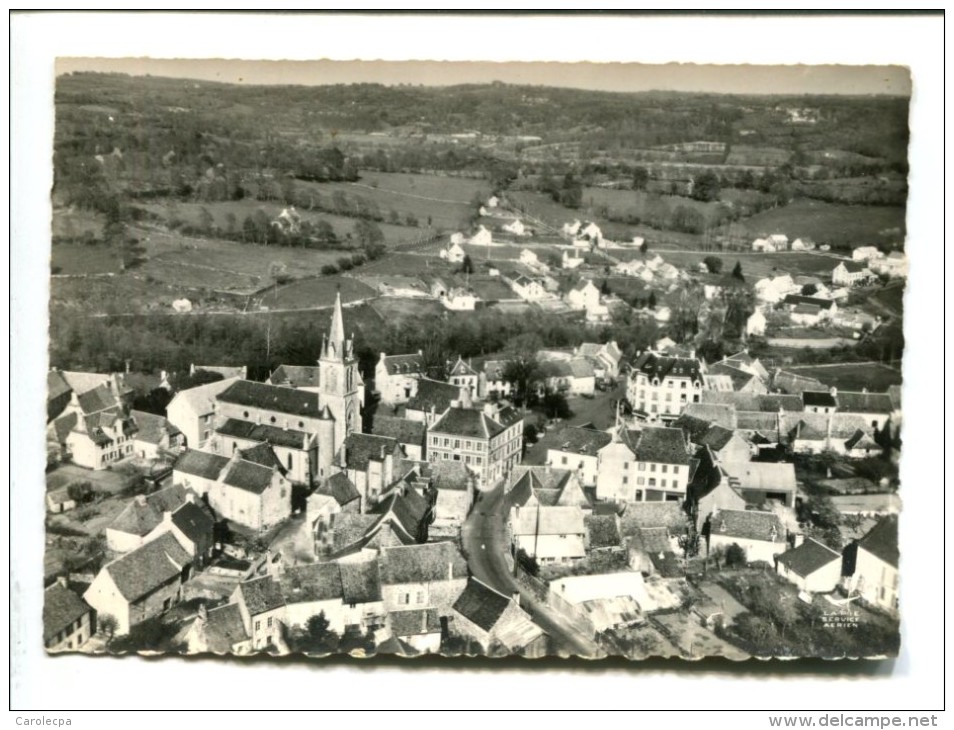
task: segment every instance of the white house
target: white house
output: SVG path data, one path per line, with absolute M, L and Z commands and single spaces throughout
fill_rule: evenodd
M 768 238 L 756 238 L 752 243 L 752 250 L 758 252 L 773 253 L 777 251 L 776 247 Z
M 525 236 L 530 235 L 520 219 L 515 219 L 509 223 L 502 226 L 503 231 L 519 236 Z
M 720 547 L 727 548 L 734 544 L 742 548 L 745 552 L 747 562 L 763 561 L 772 564 L 775 556 L 785 551 L 787 547 L 785 527 L 776 513 L 759 511 L 723 509 L 713 512 L 708 518 L 703 527 L 703 535 L 707 537 L 708 550 L 711 552 Z
M 832 276 L 832 283 L 837 286 L 853 286 L 864 283 L 873 277 L 871 270 L 863 263 L 851 261 L 842 261 L 833 269 Z
M 790 275 L 785 274 L 762 278 L 754 284 L 755 295 L 757 300 L 763 302 L 773 304 L 780 302 L 788 295 L 800 291 L 800 287 L 797 286 Z
M 476 233 L 470 238 L 469 243 L 472 245 L 488 245 L 492 243 L 492 232 L 481 225 Z M 461 256 L 461 261 L 464 259 Z
M 614 271 L 619 274 L 626 276 L 638 277 L 644 281 L 649 282 L 653 281 L 654 275 L 653 270 L 641 261 L 635 259 L 618 263 L 614 267 Z
M 880 520 L 859 542 L 855 570 L 852 580 L 853 587 L 866 601 L 895 615 L 898 611 L 899 581 L 898 515 L 888 515 Z
M 690 463 L 682 430 L 678 428 L 656 427 L 647 426 L 638 431 L 632 431 L 621 428 L 617 430 L 612 442 L 599 450 L 597 462 L 596 494 L 598 499 L 622 502 L 677 501 L 685 497 L 689 479 Z
M 886 257 L 870 261 L 869 265 L 872 270 L 878 274 L 885 275 L 891 278 L 901 278 L 906 276 L 907 272 L 907 260 L 905 255 L 901 252 L 897 251 L 893 251 Z
M 575 238 L 578 234 L 580 230 L 581 226 L 581 222 L 579 220 L 575 220 L 571 223 L 569 222 L 563 224 L 562 229 L 562 233 L 566 236 Z
M 535 252 L 524 247 L 519 256 L 519 262 L 524 265 L 534 268 L 538 267 L 540 263 L 539 259 Z
M 875 246 L 863 246 L 852 249 L 852 260 L 856 262 L 870 262 L 876 259 L 882 258 L 885 256 Z
M 511 532 L 515 550 L 524 550 L 526 554 L 537 559 L 541 563 L 562 563 L 585 557 L 585 528 L 582 509 L 578 506 L 543 506 L 538 503 L 534 506 L 515 509 L 511 517 Z
M 661 355 L 654 352 L 644 352 L 633 364 L 627 387 L 627 400 L 638 415 L 653 420 L 660 418 L 677 418 L 687 403 L 699 402 L 704 385 L 702 364 L 696 359 Z
M 439 254 L 440 258 L 446 260 L 451 263 L 459 263 L 463 262 L 466 253 L 460 243 L 456 242 L 450 242 L 446 248 L 442 248 Z
M 761 309 L 756 309 L 746 320 L 745 332 L 747 336 L 764 336 L 766 331 L 767 321 Z
M 583 486 L 590 487 L 595 486 L 598 472 L 598 455 L 600 450 L 612 441 L 611 434 L 593 429 L 576 427 L 567 427 L 554 436 L 547 436 L 547 463 L 557 468 L 575 470 Z
M 581 255 L 580 257 L 574 249 L 572 253 L 564 251 L 562 255 L 561 265 L 563 269 L 570 270 L 577 268 L 583 264 L 585 260 Z
M 213 435 L 215 428 L 214 420 L 216 415 L 218 395 L 240 380 L 240 377 L 232 377 L 179 391 L 173 398 L 166 408 L 167 420 L 185 436 L 187 446 L 194 449 L 202 448 L 207 440 Z
M 776 569 L 778 574 L 796 585 L 800 591 L 811 593 L 828 593 L 834 590 L 841 580 L 842 564 L 842 555 L 812 538 L 808 538 L 798 546 L 779 555 L 776 560 Z
M 43 634 L 44 646 L 48 652 L 69 651 L 82 647 L 93 634 L 93 609 L 78 595 L 69 588 L 65 578 L 61 577 L 44 591 L 43 602 Z
M 567 304 L 574 310 L 585 310 L 588 314 L 607 309 L 600 302 L 600 291 L 589 278 L 582 286 L 572 289 L 567 293 L 566 298 Z
M 461 287 L 454 287 L 447 292 L 441 299 L 441 303 L 449 310 L 454 311 L 472 311 L 476 308 L 477 298 L 475 294 L 471 291 Z
M 534 302 L 551 298 L 543 282 L 539 279 L 521 275 L 510 281 L 512 289 L 521 298 L 529 302 Z
M 388 355 L 382 352 L 375 368 L 375 389 L 380 395 L 380 402 L 395 405 L 405 403 L 415 395 L 419 379 L 424 375 L 423 355 L 422 351 L 416 353 L 401 355 Z

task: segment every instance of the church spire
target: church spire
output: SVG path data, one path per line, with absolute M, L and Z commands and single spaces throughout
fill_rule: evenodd
M 345 357 L 345 339 L 340 294 L 340 289 L 336 295 L 336 299 L 331 324 L 329 336 L 328 349 L 333 356 L 341 359 Z

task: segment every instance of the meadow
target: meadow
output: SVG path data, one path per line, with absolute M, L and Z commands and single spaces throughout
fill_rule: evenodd
M 895 367 L 882 363 L 851 363 L 824 365 L 793 365 L 786 369 L 803 376 L 815 378 L 829 386 L 848 391 L 860 391 L 865 388 L 872 392 L 885 392 L 889 386 L 902 384 L 902 373 Z
M 340 293 L 343 304 L 375 297 L 376 293 L 373 289 L 355 278 L 344 276 L 326 276 L 318 278 L 304 279 L 274 288 L 255 299 L 256 306 L 265 307 L 269 309 L 300 309 L 329 307 L 334 304 L 337 294 Z
M 51 270 L 52 274 L 75 275 L 113 273 L 120 271 L 122 256 L 113 248 L 103 243 L 89 245 L 77 243 L 57 243 L 51 247 Z

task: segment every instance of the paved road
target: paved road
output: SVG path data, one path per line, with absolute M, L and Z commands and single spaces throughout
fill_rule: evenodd
M 587 658 L 601 656 L 605 653 L 588 636 L 577 631 L 571 622 L 545 605 L 516 581 L 512 574 L 505 524 L 509 506 L 502 483 L 491 492 L 478 494 L 478 502 L 462 528 L 462 542 L 471 572 L 478 579 L 500 592 L 509 595 L 520 592 L 520 606 L 530 614 L 534 622 L 550 635 L 554 643 L 556 651 L 562 655 L 578 655 Z

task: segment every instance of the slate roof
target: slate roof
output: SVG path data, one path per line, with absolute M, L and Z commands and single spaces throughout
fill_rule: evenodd
M 546 467 L 539 467 L 517 466 L 514 470 L 515 481 L 509 493 L 509 498 L 512 505 L 524 506 L 529 500 L 533 494 L 543 506 L 555 506 L 573 473 L 571 470 Z
M 270 444 L 263 442 L 249 448 L 237 450 L 240 459 L 263 466 L 270 469 L 275 468 L 285 475 L 286 470 Z
M 671 530 L 678 531 L 685 528 L 687 521 L 686 515 L 679 503 L 675 502 L 637 502 L 628 504 L 620 519 L 620 533 L 626 536 L 633 535 L 636 528 L 655 527 L 665 527 Z
M 888 515 L 880 520 L 859 542 L 859 546 L 881 560 L 896 568 L 899 564 L 898 531 L 898 515 Z
M 360 494 L 355 486 L 344 472 L 340 472 L 322 481 L 315 493 L 330 496 L 341 506 L 348 504 L 354 500 L 360 498 Z
M 282 364 L 278 366 L 270 375 L 269 379 L 272 385 L 289 386 L 295 388 L 318 388 L 320 385 L 319 372 L 319 365 L 313 365 L 308 366 L 286 365 Z
M 382 600 L 380 575 L 378 562 L 373 560 L 361 562 L 343 562 L 339 564 L 342 588 L 342 601 L 348 605 L 377 602 Z
M 84 393 L 78 395 L 79 406 L 84 414 L 91 415 L 109 409 L 117 407 L 119 403 L 107 385 L 100 385 L 95 388 Z
M 893 409 L 900 410 L 901 406 L 902 386 L 898 385 L 891 385 L 888 389 L 887 393 L 891 401 Z
M 459 386 L 423 378 L 418 379 L 417 393 L 408 401 L 406 406 L 407 410 L 430 412 L 432 406 L 437 414 L 441 414 L 450 407 L 452 401 L 457 400 L 460 394 Z
M 382 514 L 392 514 L 406 533 L 412 538 L 416 536 L 429 509 L 429 503 L 413 489 L 408 489 L 405 494 L 395 493 L 390 500 L 383 503 L 384 507 Z
M 639 356 L 633 365 L 633 370 L 644 373 L 651 379 L 658 378 L 661 382 L 667 377 L 675 377 L 688 378 L 694 381 L 701 380 L 701 372 L 699 362 L 694 358 L 685 358 L 666 356 L 662 356 L 652 352 L 647 352 Z
M 726 469 L 734 482 L 733 486 L 740 489 L 795 492 L 797 488 L 794 465 L 790 463 L 756 462 L 747 462 L 743 464 L 728 465 Z
M 181 433 L 178 428 L 171 424 L 165 417 L 143 411 L 131 410 L 130 415 L 137 427 L 136 440 L 143 441 L 153 444 L 159 444 L 166 435 L 174 436 Z
M 794 373 L 782 371 L 777 371 L 774 375 L 772 380 L 774 388 L 785 393 L 794 394 L 800 394 L 804 391 L 809 390 L 816 391 L 828 389 L 826 385 L 817 379 L 798 375 Z
M 316 563 L 290 567 L 286 567 L 280 578 L 280 588 L 286 604 L 312 602 L 339 599 L 343 596 L 343 590 L 340 572 L 338 563 Z
M 761 394 L 757 396 L 758 410 L 765 412 L 776 412 L 781 409 L 787 411 L 795 411 L 800 410 L 803 406 L 803 402 L 798 395 L 776 394 Z
M 572 453 L 596 456 L 597 452 L 612 441 L 612 436 L 608 433 L 601 431 L 576 427 L 568 427 L 552 436 L 546 435 L 548 448 Z
M 186 489 L 178 484 L 145 496 L 143 499 L 133 498 L 115 518 L 109 525 L 109 529 L 142 537 L 146 536 L 162 522 L 164 511 L 173 512 L 186 503 Z
M 585 535 L 584 517 L 582 510 L 579 506 L 542 506 L 524 509 L 512 518 L 512 531 L 514 535 Z
M 816 541 L 812 538 L 808 538 L 800 546 L 787 551 L 776 557 L 778 562 L 784 565 L 790 570 L 800 577 L 807 577 L 832 562 L 841 560 L 841 554 Z
M 711 516 L 711 535 L 717 535 L 727 538 L 735 538 L 771 542 L 784 542 L 785 536 L 785 530 L 778 516 L 774 513 L 748 510 L 726 510 L 719 511 Z
M 395 439 L 402 444 L 423 446 L 426 433 L 426 423 L 396 417 L 377 415 L 374 419 L 372 434 Z
M 735 434 L 732 430 L 713 425 L 703 434 L 697 442 L 700 445 L 707 446 L 715 451 L 719 451 L 727 445 Z
M 470 471 L 463 462 L 441 460 L 430 465 L 431 483 L 436 489 L 444 491 L 464 491 L 468 490 L 473 477 Z
M 709 367 L 707 375 L 722 375 L 728 377 L 732 384 L 734 390 L 740 390 L 747 385 L 754 379 L 757 379 L 757 376 L 741 369 L 725 363 L 717 363 Z
M 663 527 L 642 527 L 635 529 L 633 535 L 627 539 L 627 543 L 630 548 L 644 552 L 649 558 L 657 572 L 664 578 L 676 578 L 686 575 L 680 560 L 673 551 L 669 540 L 670 536 L 668 529 Z
M 584 517 L 584 526 L 589 539 L 589 547 L 594 548 L 601 548 L 618 547 L 621 542 L 618 520 L 615 515 L 596 515 L 592 514 Z
M 43 619 L 43 634 L 44 642 L 48 642 L 63 630 L 67 629 L 78 620 L 93 610 L 80 596 L 70 589 L 57 582 L 44 590 Z
M 468 363 L 459 357 L 457 361 L 453 365 L 448 375 L 455 376 L 472 376 L 477 374 L 476 370 Z
M 839 411 L 846 413 L 890 414 L 894 408 L 891 395 L 887 393 L 876 393 L 837 391 L 837 400 Z
M 269 575 L 242 582 L 239 586 L 241 597 L 250 615 L 253 616 L 267 612 L 285 605 L 285 600 L 283 596 L 279 582 Z
M 471 579 L 454 604 L 453 609 L 486 632 L 490 632 L 497 623 L 511 602 L 510 598 L 495 591 L 477 580 Z
M 263 442 L 294 449 L 302 449 L 308 434 L 302 430 L 288 429 L 268 424 L 261 424 L 234 418 L 229 418 L 217 428 L 216 432 L 226 437 L 234 437 L 249 440 Z
M 512 422 L 505 425 L 484 414 L 482 410 L 468 408 L 452 407 L 429 428 L 432 433 L 439 433 L 468 438 L 475 438 L 490 439 L 504 431 Z
M 357 514 L 342 512 L 335 516 L 332 550 L 336 554 L 344 552 L 354 547 L 362 545 L 371 530 L 380 524 L 384 520 L 384 515 L 374 514 Z
M 785 298 L 783 303 L 787 305 L 794 305 L 797 312 L 799 306 L 813 306 L 818 308 L 814 311 L 831 309 L 835 302 L 829 299 L 807 296 L 803 295 L 789 294 Z
M 77 414 L 74 412 L 60 416 L 51 423 L 52 431 L 55 436 L 57 443 L 65 443 L 69 435 L 75 427 L 77 423 Z
M 174 470 L 207 479 L 216 479 L 229 462 L 229 458 L 219 455 L 192 449 L 188 449 L 181 454 L 175 463 Z
M 133 602 L 165 584 L 179 577 L 183 568 L 192 562 L 190 556 L 171 533 L 166 533 L 103 567 L 107 571 L 122 596 L 129 602 Z
M 85 393 L 109 382 L 112 376 L 108 374 L 78 371 L 59 371 L 71 390 L 79 394 Z M 115 376 L 121 381 L 122 375 Z M 121 382 L 119 387 L 123 388 Z
M 316 418 L 321 416 L 318 393 L 244 380 L 237 380 L 225 390 L 218 394 L 218 399 L 223 402 L 264 409 L 297 416 Z
M 738 419 L 737 426 L 739 430 L 764 432 L 768 431 L 775 432 L 777 437 L 778 418 L 777 414 L 769 412 L 754 412 L 742 411 L 738 413 Z
M 271 485 L 274 472 L 271 468 L 265 467 L 248 461 L 236 460 L 228 468 L 222 480 L 223 484 L 240 489 L 258 495 L 262 494 Z
M 215 398 L 234 384 L 241 381 L 239 377 L 234 377 L 208 383 L 179 391 L 172 400 L 185 402 L 189 409 L 198 414 L 203 414 L 211 412 Z
M 826 407 L 833 408 L 838 405 L 835 397 L 830 391 L 805 391 L 801 394 L 805 407 Z
M 422 354 L 414 353 L 415 354 L 393 355 L 385 355 L 384 360 L 384 365 L 386 370 L 389 375 L 400 374 L 418 374 L 422 373 L 424 369 L 423 358 Z
M 193 363 L 190 368 L 193 373 L 200 371 L 210 373 L 216 373 L 221 375 L 226 379 L 234 377 L 245 378 L 247 371 L 246 366 L 201 365 L 197 365 Z
M 854 437 L 858 431 L 868 432 L 870 424 L 866 418 L 860 415 L 836 413 L 831 417 L 831 437 L 834 439 L 848 439 Z
M 868 264 L 864 262 L 846 261 L 841 261 L 839 265 L 843 265 L 849 273 L 856 273 L 868 270 Z
M 239 606 L 236 604 L 230 603 L 208 611 L 206 622 L 203 628 L 206 645 L 211 652 L 218 654 L 230 654 L 236 644 L 246 641 L 250 638 L 246 631 Z
M 388 548 L 382 551 L 380 562 L 381 582 L 386 585 L 439 582 L 464 578 L 468 576 L 467 562 L 454 542 L 446 541 Z
M 504 372 L 510 361 L 506 360 L 492 360 L 484 362 L 483 369 L 485 376 L 489 382 L 503 381 L 504 377 Z
M 637 461 L 662 463 L 682 465 L 688 465 L 688 455 L 686 451 L 683 433 L 679 428 L 645 426 L 641 431 L 633 449 Z
M 197 556 L 207 554 L 213 543 L 214 519 L 197 504 L 192 502 L 187 502 L 171 514 L 172 522 L 185 536 L 195 544 Z
M 715 396 L 748 396 L 744 394 L 731 392 L 703 391 L 702 403 L 687 403 L 682 414 L 707 421 L 731 429 L 736 428 L 737 411 L 738 405 L 727 397 L 724 402 Z
M 436 608 L 428 608 L 424 609 L 415 609 L 389 612 L 388 619 L 393 634 L 400 637 L 436 633 L 441 631 L 440 617 Z
M 850 450 L 855 449 L 874 449 L 879 448 L 879 445 L 869 436 L 862 430 L 857 430 L 854 434 L 845 441 L 845 447 Z
M 348 470 L 366 471 L 371 460 L 382 461 L 386 455 L 391 454 L 400 449 L 398 442 L 392 438 L 372 434 L 352 433 L 347 436 L 343 446 Z

